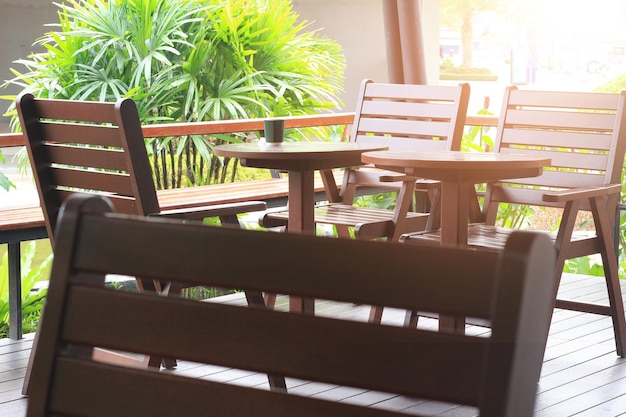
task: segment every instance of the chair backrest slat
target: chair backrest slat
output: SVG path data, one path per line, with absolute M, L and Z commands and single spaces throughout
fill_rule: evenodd
M 88 101 L 90 102 L 71 100 L 40 99 L 37 104 L 38 115 L 42 119 L 73 121 L 85 122 L 101 124 L 110 123 L 119 123 L 118 111 L 114 105 L 101 106 L 104 103 Z
M 122 148 L 123 144 L 120 141 L 119 131 L 116 127 L 108 125 L 81 124 L 73 123 L 64 123 L 48 121 L 42 121 L 40 126 L 42 133 L 46 138 L 46 142 L 57 143 L 67 143 L 75 145 L 79 145 Z
M 71 343 L 137 352 L 152 351 L 166 357 L 173 355 L 182 360 L 213 364 L 336 384 L 460 402 L 466 404 L 476 405 L 475 387 L 480 383 L 481 368 L 488 339 L 412 330 L 388 326 L 369 326 L 355 321 L 333 320 L 320 320 L 304 315 L 293 315 L 268 310 L 260 311 L 215 303 L 208 306 L 177 299 L 163 303 L 158 299 L 132 294 L 119 295 L 107 290 L 82 287 L 68 293 L 63 338 Z M 162 332 L 162 323 L 169 317 L 179 317 L 185 320 L 185 328 L 202 328 L 202 332 L 188 332 L 171 340 L 169 345 L 157 340 Z M 450 375 L 437 375 L 442 355 L 446 357 L 447 365 L 454 369 L 455 384 L 450 385 Z M 363 343 L 356 349 L 355 341 L 369 340 L 386 341 L 383 349 L 376 343 Z M 290 353 L 288 359 L 277 360 L 281 351 Z M 85 328 L 100 328 L 109 330 L 86 333 Z M 216 333 L 223 341 L 231 340 L 237 343 L 216 343 Z M 383 370 L 366 364 L 385 363 Z M 298 332 L 298 337 L 287 338 L 283 335 Z M 429 375 L 429 384 L 423 384 L 424 375 Z M 108 314 L 98 307 L 107 305 Z M 177 345 L 186 346 L 184 354 Z M 133 321 L 124 319 L 133 316 Z M 420 352 L 416 356 L 409 352 Z M 406 373 L 407 368 L 414 372 Z
M 605 172 L 610 161 L 607 154 L 588 153 L 584 154 L 577 152 L 567 151 L 553 150 L 546 146 L 542 149 L 500 148 L 500 152 L 510 154 L 522 153 L 530 155 L 540 158 L 551 158 L 551 167 L 563 169 L 570 171 L 578 172 L 595 171 L 601 171 Z M 557 186 L 558 182 L 553 185 Z
M 263 284 L 268 288 L 274 286 L 273 292 L 280 294 L 292 289 L 292 283 L 282 276 L 299 276 L 299 290 L 315 298 L 323 298 L 325 290 L 318 293 L 317 286 L 333 286 L 333 299 L 340 301 L 353 301 L 358 298 L 360 304 L 372 304 L 375 300 L 391 307 L 406 309 L 415 303 L 420 303 L 423 311 L 442 309 L 451 314 L 459 314 L 479 318 L 488 318 L 496 256 L 493 252 L 478 253 L 456 249 L 447 253 L 429 248 L 422 249 L 428 262 L 419 268 L 425 276 L 437 276 L 437 281 L 464 291 L 439 293 L 428 279 L 409 280 L 405 278 L 415 274 L 415 266 L 404 261 L 414 255 L 414 249 L 394 245 L 395 251 L 388 251 L 382 241 L 371 247 L 360 240 L 349 249 L 359 253 L 361 275 L 354 275 L 355 265 L 346 261 L 343 241 L 333 241 L 323 245 L 306 239 L 296 247 L 289 246 L 287 238 L 275 243 L 262 234 L 246 234 L 247 238 L 238 243 L 238 252 L 246 255 L 246 262 L 233 266 L 227 243 L 232 236 L 229 230 L 211 230 L 216 241 L 226 242 L 223 248 L 212 248 L 213 244 L 203 244 L 206 234 L 197 228 L 177 227 L 171 226 L 167 242 L 168 256 L 154 258 L 150 261 L 162 280 L 175 281 L 180 274 L 180 266 L 170 259 L 195 259 L 186 268 L 186 281 L 199 286 L 205 281 L 206 270 L 211 270 L 213 284 L 226 288 L 247 288 L 258 284 L 258 277 L 273 275 Z M 139 260 L 127 259 L 129 265 L 121 264 L 124 253 L 117 244 L 81 247 L 78 260 L 90 265 L 91 271 L 124 274 L 123 268 L 131 268 Z M 111 243 L 115 241 L 133 241 L 139 236 L 148 236 L 153 228 L 148 224 L 127 220 L 128 228 L 120 227 L 117 234 L 109 238 Z M 389 285 L 404 288 L 398 293 L 380 292 L 378 262 L 393 266 L 395 274 L 386 274 Z M 94 218 L 80 227 L 90 234 L 107 236 L 110 223 L 107 219 Z M 257 249 L 271 241 L 277 252 L 281 254 L 281 262 L 266 262 Z M 477 276 L 472 280 L 458 280 L 467 268 L 471 268 Z M 316 265 L 314 270 L 309 267 L 315 259 L 324 259 L 323 265 Z M 207 245 L 214 255 L 207 259 Z M 150 257 L 150 244 L 143 255 Z M 458 262 L 445 262 L 452 255 Z M 110 259 L 118 259 L 115 266 L 110 264 Z M 238 279 L 236 285 L 232 285 L 232 279 Z M 197 262 L 196 257 L 206 259 Z M 359 291 L 353 290 L 358 283 Z M 198 242 L 195 247 L 189 242 Z M 111 271 L 119 266 L 120 271 Z M 379 249 L 384 255 L 378 254 Z
M 55 165 L 64 165 L 78 168 L 83 167 L 88 167 L 95 169 L 123 172 L 127 172 L 127 168 L 126 159 L 123 151 L 119 148 L 115 149 L 108 147 L 78 147 L 49 143 L 43 145 L 51 160 L 53 160 Z
M 74 191 L 79 192 L 96 192 L 116 194 L 127 197 L 133 197 L 135 192 L 133 188 L 128 174 L 97 171 L 80 170 L 73 168 L 51 167 L 41 172 L 49 176 L 56 184 L 55 189 L 66 189 L 70 188 Z
M 102 199 L 77 195 L 66 201 L 60 219 L 54 265 L 34 363 L 28 416 L 62 414 L 82 416 L 115 415 L 123 408 L 128 415 L 203 415 L 209 405 L 212 415 L 332 416 L 351 415 L 378 417 L 397 415 L 380 409 L 343 404 L 286 393 L 256 389 L 92 361 L 88 353 L 93 347 L 178 358 L 195 362 L 358 388 L 478 406 L 482 417 L 531 416 L 552 307 L 554 251 L 547 236 L 521 232 L 513 233 L 504 253 L 410 245 L 198 226 L 168 220 L 107 213 L 110 206 Z M 370 323 L 348 318 L 310 315 L 120 291 L 104 287 L 106 274 L 120 274 L 187 284 L 255 290 L 326 300 L 486 318 L 493 327 L 483 336 L 457 334 Z M 344 260 L 356 257 L 361 260 L 355 263 Z
M 516 180 L 517 185 L 518 184 L 533 186 L 550 186 L 554 184 L 560 184 L 560 186 L 564 188 L 585 187 L 590 187 L 600 185 L 603 183 L 604 177 L 604 172 L 569 172 L 544 170 L 541 176 Z
M 449 133 L 449 122 L 445 120 L 440 121 L 430 120 L 396 120 L 380 118 L 375 119 L 362 116 L 360 124 L 361 131 L 366 131 L 367 135 L 374 134 L 378 134 L 379 141 L 387 137 L 414 139 L 424 139 L 432 142 L 434 138 L 441 138 L 441 142 L 446 143 L 445 139 Z M 364 135 L 360 135 L 357 140 Z
M 564 132 L 556 130 L 522 130 L 508 129 L 503 132 L 501 139 L 501 146 L 504 147 L 515 145 L 522 146 L 542 146 L 546 143 L 550 143 L 554 148 L 565 148 L 586 149 L 596 151 L 605 151 L 611 148 L 612 137 L 610 133 L 582 132 Z
M 576 130 L 609 131 L 614 127 L 614 110 L 610 113 L 591 113 L 592 109 L 584 106 L 577 111 L 570 109 L 567 110 L 555 108 L 544 108 L 534 104 L 534 109 L 509 109 L 507 112 L 507 119 L 506 124 L 512 127 L 518 126 L 520 127 L 541 125 L 545 128 Z
M 381 142 L 381 139 L 391 149 L 398 151 L 408 151 L 415 150 L 416 145 L 419 143 L 419 147 L 420 151 L 446 151 L 450 142 L 446 141 L 432 140 L 432 138 L 426 139 L 413 138 L 409 139 L 402 137 L 386 137 L 379 135 L 361 135 L 356 138 L 358 142 L 363 144 L 372 143 L 376 144 Z

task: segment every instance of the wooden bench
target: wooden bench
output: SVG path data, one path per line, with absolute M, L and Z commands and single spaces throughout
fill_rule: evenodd
M 289 233 L 271 233 L 219 227 L 201 227 L 168 220 L 110 213 L 103 200 L 76 194 L 67 200 L 57 231 L 57 243 L 49 293 L 35 351 L 31 392 L 28 405 L 28 416 L 66 415 L 92 417 L 108 415 L 215 416 L 392 417 L 408 414 L 287 392 L 283 389 L 259 389 L 225 382 L 104 362 L 91 355 L 98 347 L 123 352 L 171 356 L 196 363 L 287 377 L 287 388 L 308 381 L 388 393 L 396 396 L 429 399 L 477 407 L 481 417 L 532 417 L 552 307 L 555 251 L 546 235 L 524 232 L 513 233 L 503 254 L 465 249 L 421 247 L 397 243 L 325 238 Z M 463 315 L 489 320 L 490 334 L 465 335 L 356 321 L 347 317 L 317 316 L 115 290 L 103 286 L 106 274 L 134 275 L 196 285 L 270 292 L 340 302 Z

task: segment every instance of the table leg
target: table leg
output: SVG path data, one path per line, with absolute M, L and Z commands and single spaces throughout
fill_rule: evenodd
M 314 189 L 314 171 L 290 171 L 288 179 L 289 185 L 289 232 L 300 232 L 304 233 L 315 234 L 314 209 L 315 200 Z
M 315 202 L 314 187 L 314 171 L 290 171 L 288 180 L 289 184 L 289 232 L 315 234 L 314 207 Z M 289 301 L 290 311 L 294 311 L 309 314 L 314 314 L 314 300 L 290 296 Z
M 441 243 L 445 245 L 467 245 L 467 240 L 468 209 L 469 199 L 468 184 L 457 182 L 442 182 L 441 187 Z
M 442 245 L 467 245 L 469 206 L 469 185 L 461 182 L 442 182 L 441 187 L 441 241 Z M 439 329 L 456 333 L 464 334 L 465 324 L 465 317 L 451 316 L 439 316 Z

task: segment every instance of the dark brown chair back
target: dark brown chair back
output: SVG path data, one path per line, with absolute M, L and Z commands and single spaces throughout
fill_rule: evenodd
M 286 376 L 288 387 L 292 378 L 477 406 L 482 417 L 532 416 L 552 306 L 554 251 L 547 236 L 521 232 L 512 235 L 502 255 L 495 252 L 407 245 L 211 227 L 197 227 L 175 221 L 108 213 L 110 207 L 101 199 L 77 196 L 67 201 L 60 218 L 57 249 L 33 372 L 28 417 L 66 415 L 79 416 L 201 416 L 385 416 L 400 415 L 389 411 L 187 376 L 107 364 L 91 359 L 93 347 L 172 357 L 191 362 Z M 481 318 L 491 322 L 490 337 L 447 333 L 372 323 L 343 317 L 326 317 L 120 291 L 103 287 L 105 274 L 137 275 L 194 285 L 243 288 L 353 304 L 373 305 Z

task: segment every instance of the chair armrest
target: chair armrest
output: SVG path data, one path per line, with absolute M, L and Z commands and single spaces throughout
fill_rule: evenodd
M 386 173 L 388 174 L 380 175 L 378 179 L 382 182 L 395 182 L 412 181 L 416 181 L 419 179 L 418 178 L 399 173 L 396 175 L 397 174 L 392 174 Z
M 208 217 L 229 216 L 244 213 L 258 211 L 264 211 L 267 207 L 265 202 L 255 201 L 248 202 L 244 202 L 225 204 L 221 204 L 199 207 L 186 208 L 182 209 L 166 210 L 159 213 L 151 214 L 151 216 L 168 217 L 191 220 L 200 220 Z
M 440 181 L 434 180 L 424 179 L 420 179 L 416 182 L 415 189 L 418 190 L 432 190 L 440 188 L 441 184 Z
M 387 174 L 379 176 L 380 182 L 394 182 L 415 181 L 415 190 L 430 190 L 438 188 L 440 186 L 440 182 L 436 180 L 432 180 L 415 177 L 402 174 L 392 175 L 394 174 Z
M 621 190 L 621 184 L 612 184 L 606 186 L 586 187 L 570 189 L 560 191 L 548 192 L 544 193 L 542 199 L 546 202 L 564 202 L 579 199 L 583 199 L 602 196 L 619 193 Z

